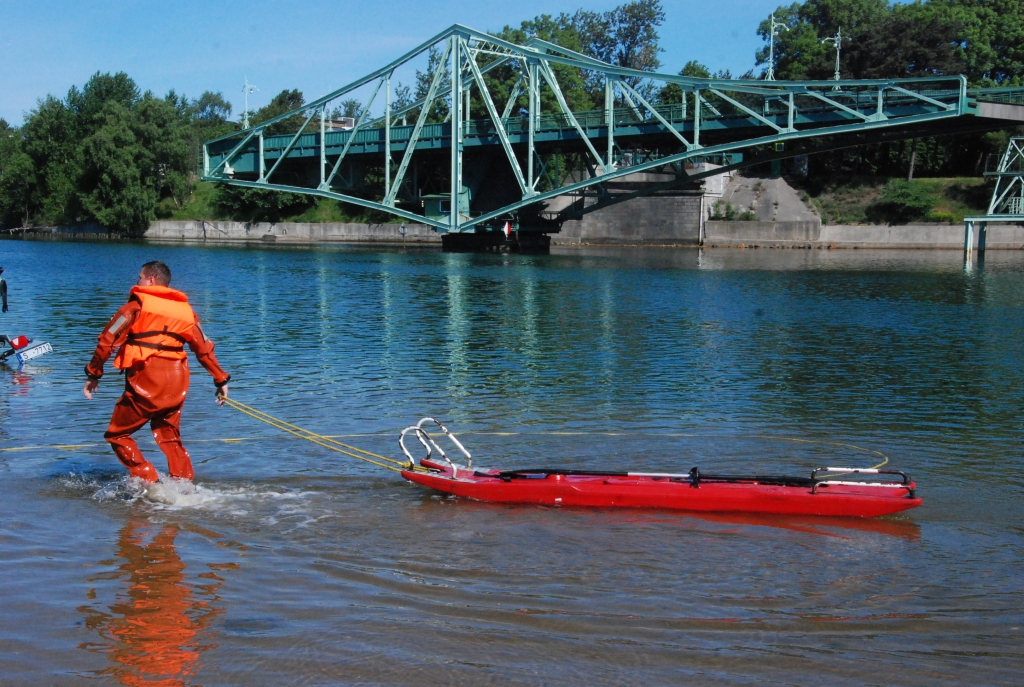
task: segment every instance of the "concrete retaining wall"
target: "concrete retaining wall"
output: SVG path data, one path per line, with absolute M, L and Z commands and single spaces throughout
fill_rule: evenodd
M 701 199 L 700 194 L 641 197 L 585 215 L 582 220 L 574 220 L 564 223 L 560 233 L 552 235 L 552 245 L 607 244 L 686 245 L 697 245 L 699 238 Z
M 943 225 L 921 224 L 897 226 L 877 225 L 822 225 L 810 222 L 730 222 L 708 221 L 705 226 L 705 245 L 725 247 L 780 246 L 808 245 L 841 248 L 899 248 L 940 249 L 963 248 L 965 234 L 964 225 Z M 1024 226 L 989 223 L 986 249 L 1024 249 Z M 975 229 L 975 247 L 979 231 Z
M 440 244 L 441 236 L 428 225 L 418 224 L 406 224 L 406 234 L 403 240 L 399 224 L 309 223 L 251 223 L 196 220 L 198 221 L 154 221 L 144 235 L 145 239 L 187 241 L 257 241 L 287 243 L 330 243 L 334 242 L 411 243 Z
M 964 225 L 822 225 L 818 222 L 739 222 L 707 221 L 705 225 L 705 245 L 715 247 L 795 247 L 963 249 Z M 698 197 L 640 198 L 587 215 L 582 220 L 564 223 L 562 234 L 552 234 L 552 245 L 698 245 L 700 201 Z M 308 223 L 263 223 L 180 221 L 156 221 L 145 233 L 144 238 L 163 241 L 266 242 L 301 244 L 332 243 L 404 243 L 398 224 Z M 991 249 L 1024 249 L 1024 226 L 989 223 L 986 248 Z M 106 230 L 94 224 L 71 227 L 34 228 L 20 233 L 53 238 L 107 238 Z M 426 224 L 406 224 L 405 244 L 440 245 L 442 236 Z M 975 228 L 975 247 L 979 231 Z

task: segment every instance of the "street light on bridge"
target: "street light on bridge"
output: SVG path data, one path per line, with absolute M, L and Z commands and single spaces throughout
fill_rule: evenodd
M 840 55 L 842 40 L 841 31 L 841 27 L 839 27 L 835 36 L 821 39 L 820 43 L 833 42 L 835 46 L 836 52 L 835 70 L 834 75 L 834 80 L 839 81 L 840 79 Z M 833 90 L 840 90 L 838 85 L 833 88 Z
M 776 22 L 774 18 L 774 13 L 771 14 L 770 31 L 770 52 L 768 64 L 768 70 L 765 79 L 768 80 L 775 80 L 774 71 L 774 67 L 775 63 L 774 58 L 774 40 L 776 33 L 776 28 L 781 28 L 788 31 L 788 26 L 783 22 Z
M 243 129 L 248 129 L 250 125 L 249 120 L 248 96 L 249 94 L 259 90 L 256 86 L 249 83 L 246 75 L 243 89 L 244 97 L 244 106 L 242 126 Z

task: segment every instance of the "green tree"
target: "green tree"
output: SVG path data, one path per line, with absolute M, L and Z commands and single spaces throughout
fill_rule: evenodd
M 522 23 L 518 29 L 507 26 L 495 35 L 513 43 L 524 44 L 535 37 L 575 52 L 583 52 L 583 47 L 578 29 L 573 24 L 573 17 L 563 13 L 557 17 L 542 15 Z M 552 72 L 571 110 L 588 110 L 594 108 L 595 100 L 588 86 L 585 71 L 574 67 L 552 64 Z M 521 73 L 518 66 L 496 69 L 486 78 L 492 97 L 498 103 L 505 103 L 510 96 L 515 82 Z M 555 95 L 549 87 L 541 88 L 541 111 L 551 113 L 560 111 Z M 517 99 L 516 108 L 527 108 L 528 98 L 522 94 Z M 603 90 L 599 100 L 603 104 Z
M 341 117 L 358 118 L 362 113 L 363 109 L 363 105 L 360 100 L 354 98 L 350 98 L 341 102 L 339 107 L 336 107 L 330 114 L 330 119 L 336 119 Z
M 218 211 L 238 221 L 253 222 L 276 222 L 287 216 L 298 214 L 314 204 L 316 199 L 307 195 L 247 188 L 225 185 L 219 185 L 214 200 L 214 204 Z
M 414 101 L 411 87 L 398 82 L 394 90 L 392 97 L 392 105 L 393 111 L 403 109 L 413 104 Z M 409 113 L 402 116 L 403 123 L 408 123 L 409 119 Z
M 20 132 L 23 139 L 21 150 L 31 158 L 33 171 L 28 215 L 43 223 L 67 223 L 76 221 L 81 213 L 78 191 L 78 181 L 82 166 L 81 127 L 76 113 L 63 102 L 51 96 L 37 102 L 36 108 L 30 112 Z
M 662 51 L 657 30 L 665 21 L 666 15 L 659 0 L 634 0 L 601 14 L 581 9 L 574 14 L 571 24 L 580 35 L 583 53 L 621 67 L 652 72 L 662 65 L 657 55 Z
M 866 209 L 867 218 L 874 223 L 903 224 L 915 220 L 923 218 L 932 207 L 930 198 L 920 189 L 911 183 L 903 180 L 896 180 L 890 182 L 886 187 L 881 197 Z
M 80 92 L 75 86 L 70 89 L 66 99 L 66 107 L 74 114 L 84 136 L 89 135 L 103 124 L 105 118 L 103 112 L 108 102 L 115 102 L 130 110 L 140 98 L 140 92 L 134 81 L 123 71 L 113 74 L 96 72 L 86 83 Z
M 192 108 L 185 98 L 178 98 L 173 91 L 164 99 L 154 97 L 147 92 L 134 108 L 132 126 L 137 142 L 147 153 L 144 159 L 151 167 L 141 170 L 143 177 L 154 190 L 158 198 L 169 194 L 176 208 L 181 208 L 190 198 L 194 187 L 196 162 L 193 146 Z
M 232 104 L 225 100 L 221 92 L 205 91 L 201 96 L 193 101 L 190 106 L 195 120 L 203 126 L 219 125 L 228 121 L 232 111 Z
M 416 70 L 415 75 L 416 81 L 413 102 L 424 99 L 427 95 L 434 75 L 437 69 L 446 67 L 441 62 L 443 52 L 435 46 L 430 48 L 427 54 L 427 64 L 424 71 Z M 427 122 L 440 122 L 446 119 L 450 111 L 451 100 L 449 96 L 445 98 L 437 98 L 432 104 L 428 102 Z M 436 92 L 442 92 L 451 87 L 451 80 L 450 73 L 444 72 Z M 420 109 L 418 108 L 408 114 L 408 119 L 416 119 L 419 115 Z
M 663 105 L 677 104 L 681 102 L 682 96 L 682 90 L 679 85 L 673 83 L 669 83 L 661 88 L 657 96 L 657 102 Z M 700 78 L 709 79 L 713 76 L 708 68 L 704 65 L 695 60 L 689 60 L 680 71 L 679 75 L 685 77 Z M 718 72 L 714 77 L 727 79 L 731 77 L 728 70 Z
M 850 54 L 850 72 L 861 78 L 893 78 L 961 73 L 964 68 L 958 44 L 962 29 L 955 16 L 938 2 L 915 2 L 904 5 L 895 5 L 871 30 L 863 31 L 857 36 L 858 46 Z
M 932 0 L 928 5 L 938 5 L 946 8 L 961 28 L 958 42 L 961 47 L 965 73 L 973 86 L 1007 86 L 1024 85 L 1024 0 Z
M 789 31 L 778 31 L 775 39 L 776 75 L 778 79 L 828 79 L 833 77 L 835 64 L 835 45 L 821 41 L 833 36 L 841 29 L 843 37 L 840 68 L 843 79 L 892 78 L 959 73 L 963 70 L 962 47 L 965 12 L 955 12 L 945 0 L 890 5 L 889 0 L 807 0 L 806 3 L 776 8 L 775 19 L 784 23 Z M 759 26 L 758 33 L 767 43 L 756 55 L 756 64 L 767 65 L 770 18 L 766 18 Z
M 0 225 L 7 227 L 28 225 L 31 204 L 32 188 L 34 181 L 34 171 L 31 158 L 22 150 L 23 138 L 18 130 L 10 127 L 4 120 L 0 118 Z
M 302 125 L 306 116 L 301 110 L 305 103 L 303 93 L 296 89 L 289 90 L 285 89 L 277 95 L 266 105 L 255 112 L 250 121 L 253 126 L 293 111 L 300 110 L 296 114 L 271 125 L 265 131 L 266 135 L 295 134 Z
M 81 196 L 84 207 L 102 225 L 114 231 L 131 235 L 140 235 L 153 219 L 158 196 L 152 178 L 146 174 L 155 168 L 155 156 L 143 146 L 135 132 L 134 112 L 120 102 L 110 99 L 96 117 L 99 126 L 94 133 L 83 141 L 85 162 L 81 182 Z

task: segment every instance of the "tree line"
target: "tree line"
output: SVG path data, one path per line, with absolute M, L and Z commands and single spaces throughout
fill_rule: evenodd
M 185 207 L 195 189 L 203 141 L 238 130 L 241 124 L 231 119 L 232 107 L 220 93 L 206 92 L 193 100 L 171 91 L 162 98 L 141 90 L 126 73 L 94 74 L 82 88 L 72 87 L 64 98 L 47 95 L 14 127 L 0 118 L 0 227 L 96 222 L 118 233 L 140 234 L 157 215 Z M 835 54 L 833 45 L 822 41 L 843 30 L 842 78 L 892 78 L 965 73 L 972 87 L 1024 85 L 1024 0 L 922 0 L 901 4 L 883 0 L 807 0 L 775 9 L 775 20 L 786 26 L 775 37 L 776 79 L 831 79 Z M 660 0 L 632 0 L 604 13 L 587 10 L 537 17 L 494 33 L 517 44 L 536 37 L 616 65 L 644 71 L 662 71 L 660 34 L 667 15 Z M 1006 135 L 981 134 L 944 139 L 875 145 L 823 156 L 815 171 L 821 175 L 863 174 L 904 175 L 912 159 L 918 175 L 978 174 L 984 154 L 998 149 Z M 280 217 L 311 202 L 307 197 L 228 188 L 216 190 L 216 206 L 227 215 L 254 220 Z M 604 81 L 586 70 L 553 66 L 568 103 L 576 111 L 603 107 Z M 395 87 L 392 106 L 404 109 L 425 96 L 441 54 L 432 50 L 425 71 L 417 71 L 414 83 Z M 254 125 L 305 106 L 304 94 L 294 89 L 283 91 L 249 118 Z M 512 65 L 491 70 L 485 77 L 496 102 L 509 99 L 519 74 Z M 754 55 L 753 68 L 738 78 L 763 78 L 767 69 L 770 20 L 766 17 L 757 30 L 766 45 Z M 680 102 L 678 86 L 657 87 L 638 79 L 635 85 L 654 103 Z M 734 78 L 728 71 L 714 73 L 695 59 L 676 72 L 684 76 Z M 348 98 L 330 116 L 359 116 L 363 104 Z M 303 119 L 301 114 L 271 126 L 270 134 L 296 130 Z M 448 104 L 441 99 L 432 105 L 428 120 L 441 122 L 448 114 Z M 543 110 L 557 110 L 553 94 L 543 91 Z M 470 109 L 473 117 L 487 117 L 478 98 Z M 407 114 L 410 121 L 419 114 L 414 109 Z

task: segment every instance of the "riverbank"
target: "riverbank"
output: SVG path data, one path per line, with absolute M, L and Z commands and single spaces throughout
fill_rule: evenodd
M 152 240 L 195 241 L 236 241 L 247 242 L 254 241 L 302 244 L 337 243 L 428 243 L 441 245 L 441 236 L 428 225 L 422 224 L 313 223 L 286 222 L 276 223 L 252 223 L 229 221 L 205 221 L 201 220 L 169 221 L 154 221 L 145 233 L 144 238 Z
M 837 248 L 894 249 L 963 249 L 965 238 L 964 224 L 855 225 L 823 225 L 819 222 L 708 221 L 705 225 L 705 247 L 763 248 Z M 1024 250 L 1024 225 L 989 224 L 986 250 Z M 977 248 L 978 234 L 976 230 L 973 244 Z
M 704 225 L 704 248 L 940 249 L 962 249 L 964 245 L 964 226 L 956 224 L 862 225 L 823 225 L 818 221 L 707 221 Z M 304 223 L 253 223 L 197 220 L 179 221 L 155 221 L 141 238 L 152 241 L 186 243 L 278 243 L 290 245 L 353 244 L 413 244 L 425 246 L 441 246 L 441 235 L 425 224 Z M 571 226 L 568 231 L 552 235 L 552 246 L 700 247 L 699 231 L 640 230 L 604 231 L 582 234 Z M 75 227 L 46 227 L 15 230 L 13 236 L 60 239 L 108 239 L 113 237 L 103 228 L 95 224 Z M 990 250 L 1024 250 L 1024 226 L 991 224 L 986 247 Z

